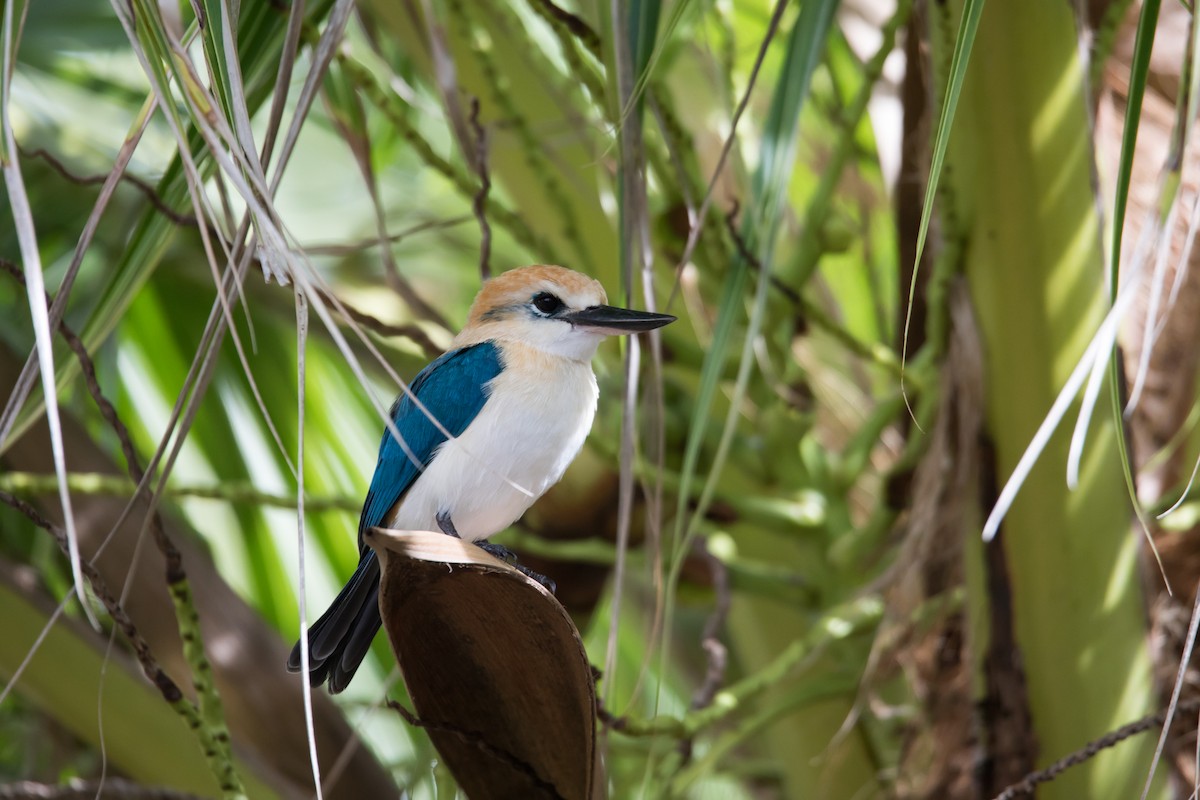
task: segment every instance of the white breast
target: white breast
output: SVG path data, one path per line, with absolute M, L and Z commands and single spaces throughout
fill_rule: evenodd
M 394 510 L 388 524 L 399 529 L 439 531 L 435 516 L 447 511 L 461 537 L 472 541 L 486 538 L 510 526 L 541 495 L 558 480 L 579 451 L 591 427 L 598 399 L 597 384 L 589 363 L 559 358 L 506 355 L 505 369 L 492 381 L 490 396 L 478 415 L 459 438 L 444 443 L 433 460 Z

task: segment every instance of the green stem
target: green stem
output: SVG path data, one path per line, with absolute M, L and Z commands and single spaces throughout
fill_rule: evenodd
M 189 720 L 200 736 L 205 753 L 212 766 L 223 796 L 227 800 L 237 800 L 248 797 L 233 762 L 230 736 L 221 700 L 214 681 L 212 667 L 205 652 L 198 615 L 189 583 L 185 578 L 171 583 L 169 588 L 183 645 L 184 656 L 191 668 L 193 684 L 199 700 L 198 720 Z
M 831 644 L 875 628 L 883 617 L 884 605 L 878 597 L 868 596 L 835 607 L 821 617 L 806 635 L 794 641 L 778 656 L 762 669 L 717 694 L 712 705 L 689 714 L 684 718 L 684 727 L 689 736 L 693 736 L 722 721 L 771 688 L 777 686 L 808 658 Z
M 790 285 L 803 286 L 811 276 L 823 251 L 821 232 L 833 206 L 832 197 L 840 182 L 845 165 L 856 145 L 854 132 L 864 117 L 874 86 L 881 77 L 885 61 L 894 48 L 898 31 L 906 23 L 912 8 L 912 0 L 901 0 L 894 14 L 880 31 L 882 39 L 879 49 L 864 66 L 862 84 L 840 121 L 842 129 L 828 160 L 822 167 L 820 180 L 803 216 L 805 227 L 796 255 L 786 269 L 786 280 Z
M 784 695 L 779 701 L 736 723 L 733 728 L 716 740 L 706 751 L 703 756 L 691 762 L 674 776 L 670 783 L 669 797 L 684 797 L 695 782 L 711 772 L 723 759 L 771 726 L 780 719 L 800 709 L 820 701 L 853 693 L 858 683 L 858 675 L 839 675 L 826 676 L 814 682 L 807 682 Z
M 337 65 L 344 71 L 349 82 L 362 93 L 363 97 L 386 117 L 396 130 L 411 146 L 424 163 L 447 179 L 463 197 L 473 201 L 478 191 L 476 177 L 439 155 L 409 120 L 407 114 L 407 107 L 399 97 L 384 88 L 366 67 L 340 50 L 336 57 Z M 489 220 L 504 228 L 518 242 L 531 253 L 548 254 L 549 259 L 556 260 L 551 245 L 530 227 L 518 214 L 499 203 L 492 193 L 484 199 L 485 210 Z M 305 28 L 304 38 L 311 45 L 315 45 L 319 35 L 315 29 Z
M 588 274 L 596 274 L 597 265 L 591 263 L 592 255 L 585 245 L 575 208 L 559 177 L 560 171 L 545 157 L 545 146 L 534 133 L 511 94 L 505 77 L 498 68 L 491 54 L 491 48 L 476 44 L 471 50 L 502 118 L 520 141 L 525 160 L 532 173 L 541 181 L 543 190 L 552 205 L 561 211 L 560 223 L 562 235 L 572 247 L 580 260 L 588 265 Z M 459 26 L 459 35 L 463 41 L 475 41 L 469 23 L 470 18 L 461 0 L 448 0 L 448 15 L 452 23 Z M 514 36 L 518 33 L 501 16 L 502 8 L 493 5 L 494 21 L 506 30 L 500 32 Z
M 902 371 L 900 362 L 895 353 L 890 347 L 878 342 L 863 342 L 827 315 L 819 306 L 801 296 L 799 303 L 808 322 L 827 333 L 848 350 L 866 361 L 883 369 L 891 375 L 899 377 Z M 910 371 L 905 373 L 906 383 L 914 393 L 919 393 L 922 378 Z
M 191 485 L 167 486 L 164 492 L 165 496 L 178 499 L 195 498 L 288 509 L 295 509 L 297 500 L 294 496 L 270 494 L 259 490 L 249 483 L 231 481 L 209 486 Z M 100 473 L 76 473 L 68 473 L 68 487 L 73 494 L 127 497 L 132 495 L 136 487 L 133 482 L 122 476 Z M 37 495 L 56 492 L 58 485 L 57 476 L 53 474 L 18 472 L 0 473 L 0 490 L 26 495 Z M 347 496 L 337 497 L 305 497 L 306 510 L 310 512 L 335 511 L 359 511 L 362 501 Z
M 597 106 L 604 108 L 605 89 L 602 75 L 594 64 L 603 60 L 598 46 L 593 49 L 588 47 L 584 39 L 575 33 L 565 21 L 554 13 L 547 4 L 538 0 L 528 0 L 527 5 L 550 26 L 557 38 L 571 76 L 583 84 Z M 593 61 L 589 62 L 589 55 Z

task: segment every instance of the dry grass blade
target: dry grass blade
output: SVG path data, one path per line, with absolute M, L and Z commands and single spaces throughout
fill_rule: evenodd
M 306 601 L 305 540 L 304 457 L 306 395 L 306 350 L 308 331 L 308 305 L 306 295 L 298 291 L 295 295 L 297 342 L 297 391 L 298 405 L 296 474 L 297 478 L 297 544 L 299 581 L 298 595 L 302 676 L 309 674 L 308 627 Z M 312 703 L 312 687 L 308 681 L 301 681 L 304 707 L 304 716 L 315 790 L 317 800 L 323 800 L 322 783 L 317 750 Z
M 305 7 L 305 0 L 297 0 L 292 3 L 289 11 L 287 33 L 279 64 L 273 97 L 260 154 L 260 160 L 264 172 L 268 169 L 284 111 L 297 55 L 304 21 Z
M 1103 358 L 1115 339 L 1117 326 L 1131 303 L 1134 293 L 1125 288 L 1119 295 L 1115 303 L 1079 361 L 1005 484 L 984 525 L 982 534 L 984 541 L 991 541 L 999 530 L 999 526 L 1036 461 L 1091 373 L 1091 367 L 1097 358 Z
M 618 121 L 619 157 L 622 289 L 628 303 L 633 299 L 634 274 L 643 272 L 653 263 L 653 252 L 649 243 L 649 224 L 644 174 L 645 156 L 642 135 L 642 114 L 634 99 L 634 62 L 637 55 L 632 51 L 636 46 L 622 3 L 612 0 L 610 11 L 614 31 L 613 52 L 619 106 L 623 111 Z M 627 554 L 629 546 L 633 506 L 636 413 L 641 359 L 640 341 L 633 336 L 624 354 L 624 389 L 622 402 L 616 560 L 613 571 L 613 589 L 603 674 L 610 676 L 607 686 L 611 691 L 615 669 Z M 643 35 L 653 41 L 654 31 L 642 31 Z
M 129 178 L 125 171 L 148 125 L 155 104 L 152 97 L 146 100 L 119 152 L 112 168 L 104 180 L 98 197 L 80 235 L 73 256 L 49 310 L 49 325 L 52 330 L 57 327 L 65 311 L 66 303 L 86 253 L 93 240 L 101 218 L 122 178 Z M 0 418 L 0 449 L 8 442 L 20 410 L 25 403 L 34 382 L 36 366 L 32 355 L 24 368 Z M 166 205 L 158 204 L 161 210 Z M 154 196 L 152 190 L 148 196 Z
M 544 587 L 470 543 L 438 533 L 370 529 L 364 537 L 381 559 L 380 612 L 418 716 L 464 793 L 469 797 L 602 798 L 604 782 L 596 769 L 595 723 L 596 705 L 591 668 L 578 633 L 565 610 Z
M 298 139 L 302 125 L 307 118 L 324 75 L 337 51 L 354 5 L 346 0 L 338 0 L 328 18 L 327 24 L 311 57 L 312 67 L 302 88 L 291 123 L 288 127 L 269 187 L 269 196 L 274 197 Z
M 712 198 L 734 142 L 739 121 L 747 107 L 769 47 L 779 26 L 784 11 L 788 4 L 784 0 L 780 0 L 775 7 L 748 80 L 746 89 L 734 113 L 728 134 L 723 144 L 720 154 L 694 222 L 690 230 L 684 249 L 676 267 L 676 288 L 667 304 L 668 309 L 678 289 L 679 277 L 683 268 L 688 262 L 698 242 Z
M 45 295 L 42 266 L 33 218 L 18 161 L 18 155 L 9 112 L 10 85 L 15 55 L 13 3 L 6 3 L 3 24 L 3 89 L 0 107 L 3 141 L 2 166 L 14 223 L 17 232 L 26 280 L 27 295 L 36 339 L 36 349 L 45 397 L 55 471 L 59 480 L 59 495 L 64 516 L 66 537 L 73 582 L 82 607 L 92 626 L 98 629 L 99 625 L 87 602 L 74 517 L 66 479 L 67 474 L 62 433 L 58 411 L 51 329 Z

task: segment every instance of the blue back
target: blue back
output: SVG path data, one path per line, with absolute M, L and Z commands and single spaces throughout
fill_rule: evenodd
M 391 415 L 408 451 L 384 428 L 377 465 L 361 513 L 359 527 L 359 545 L 362 550 L 362 532 L 370 527 L 382 525 L 391 508 L 421 474 L 421 469 L 430 463 L 437 449 L 447 438 L 413 402 L 408 393 L 403 393 L 392 406 Z M 489 382 L 503 370 L 498 349 L 494 343 L 487 342 L 447 352 L 424 368 L 410 384 L 410 389 L 447 431 L 457 437 L 469 426 L 487 400 Z

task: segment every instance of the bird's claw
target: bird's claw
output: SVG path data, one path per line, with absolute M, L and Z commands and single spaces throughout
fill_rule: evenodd
M 552 594 L 556 594 L 556 584 L 553 580 L 530 569 L 520 564 L 515 554 L 505 546 L 491 543 L 485 540 L 475 542 L 481 549 L 511 566 L 523 574 L 539 583 Z M 455 538 L 461 538 L 452 521 L 448 511 L 442 511 L 435 516 L 435 520 L 442 532 Z
M 508 564 L 526 576 L 539 583 L 552 594 L 556 594 L 556 585 L 555 581 L 520 564 L 515 554 L 505 546 L 491 543 L 486 540 L 476 541 L 476 545 L 491 555 Z
M 435 516 L 435 520 L 442 532 L 455 538 L 461 538 L 452 521 L 448 511 L 444 511 L 439 513 Z

